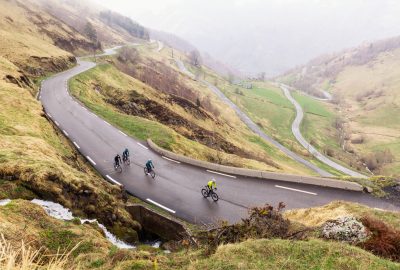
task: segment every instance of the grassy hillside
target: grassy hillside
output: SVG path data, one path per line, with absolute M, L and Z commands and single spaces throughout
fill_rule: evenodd
M 85 52 L 93 46 L 92 42 L 61 21 L 40 9 L 35 5 L 30 5 L 23 1 L 14 0 L 12 1 L 2 1 L 2 8 L 0 11 L 0 44 L 1 55 L 20 66 L 25 65 L 24 61 L 29 57 L 31 62 L 41 63 L 42 69 L 51 64 L 57 66 L 58 62 L 48 63 L 66 55 L 66 52 L 59 49 L 62 48 L 72 52 Z M 36 69 L 31 72 L 41 72 Z M 50 55 L 54 59 L 48 59 Z
M 27 7 L 17 1 L 3 1 L 0 13 L 1 32 L 0 59 L 0 102 L 2 110 L 0 110 L 0 182 L 1 198 L 27 198 L 37 197 L 49 199 L 58 202 L 71 209 L 80 216 L 96 217 L 107 226 L 121 237 L 133 241 L 137 240 L 137 232 L 140 228 L 139 224 L 133 220 L 124 207 L 123 193 L 121 189 L 106 183 L 74 149 L 44 116 L 42 106 L 35 98 L 38 88 L 35 82 L 51 73 L 63 70 L 74 64 L 74 59 L 71 54 L 53 45 L 53 40 L 50 36 L 62 36 L 69 41 L 85 39 L 68 27 L 44 12 L 33 7 Z M 38 25 L 34 24 L 36 19 L 42 22 Z M 47 30 L 52 32 L 47 34 Z
M 334 97 L 333 104 L 319 103 L 331 112 L 333 121 L 321 123 L 325 128 L 316 128 L 310 127 L 310 132 L 315 134 L 321 148 L 331 148 L 336 153 L 336 157 L 347 161 L 346 163 L 354 166 L 363 167 L 368 166 L 370 170 L 377 174 L 396 176 L 400 175 L 400 167 L 398 162 L 400 146 L 400 111 L 398 90 L 400 86 L 399 78 L 400 72 L 400 51 L 399 37 L 363 46 L 328 57 L 317 59 L 301 70 L 294 71 L 282 79 L 305 91 L 316 91 L 320 89 L 324 89 L 332 93 Z M 307 125 L 312 126 L 308 120 L 302 129 L 307 130 Z M 331 132 L 332 127 L 337 130 L 336 134 Z M 317 116 L 309 120 L 318 120 Z
M 325 222 L 329 220 L 333 220 L 339 218 L 337 217 L 352 215 L 357 217 L 368 216 L 385 222 L 395 228 L 400 229 L 400 213 L 398 212 L 383 211 L 378 209 L 372 209 L 363 205 L 354 203 L 340 201 L 336 201 L 320 207 L 316 207 L 304 209 L 288 210 L 290 211 L 285 212 L 285 217 L 292 221 L 298 222 L 303 224 L 307 226 L 320 226 Z
M 216 253 L 206 260 L 201 260 L 188 267 L 191 269 L 268 269 L 323 269 L 333 269 L 337 270 L 344 269 L 398 269 L 400 265 L 376 257 L 358 248 L 343 244 L 318 240 L 302 241 L 274 240 L 266 240 L 251 240 L 235 245 L 231 244 L 219 247 Z
M 15 200 L 5 206 L 0 206 L 0 217 L 2 221 L 0 228 L 0 267 L 7 269 L 45 269 L 38 266 L 53 270 L 70 269 L 152 269 L 283 269 L 351 269 L 399 269 L 399 264 L 375 256 L 359 248 L 343 243 L 313 239 L 305 241 L 299 241 L 275 239 L 254 239 L 235 244 L 220 245 L 212 254 L 207 253 L 207 247 L 192 248 L 170 253 L 166 253 L 162 250 L 140 245 L 134 250 L 120 250 L 107 241 L 95 224 L 80 224 L 79 220 L 67 221 L 62 221 L 49 217 L 42 208 L 24 200 Z M 301 220 L 307 220 L 311 215 L 316 213 L 320 216 L 324 213 L 329 215 L 331 210 L 341 209 L 349 207 L 360 209 L 366 213 L 371 213 L 370 209 L 361 206 L 336 203 L 336 208 L 330 205 L 314 209 L 307 215 L 298 210 L 296 217 Z M 18 256 L 21 248 L 26 248 L 22 256 Z M 33 260 L 26 259 L 32 256 Z M 34 263 L 40 260 L 39 265 Z M 398 222 L 398 214 L 397 219 L 392 222 Z M 7 263 L 9 268 L 4 268 Z M 37 252 L 30 256 L 31 252 Z
M 263 145 L 261 141 L 244 128 L 242 123 L 238 121 L 233 113 L 223 111 L 224 106 L 216 101 L 217 110 L 221 110 L 220 120 L 206 110 L 185 99 L 158 91 L 134 78 L 122 73 L 111 64 L 102 64 L 95 68 L 78 76 L 70 83 L 72 93 L 78 97 L 88 107 L 115 125 L 121 128 L 129 134 L 143 140 L 150 138 L 164 148 L 199 159 L 217 162 L 229 165 L 276 171 L 299 173 L 307 172 L 293 162 L 287 161 L 282 156 L 277 160 L 270 153 L 277 154 L 267 145 Z M 204 91 L 198 96 L 205 96 L 205 88 L 190 88 L 194 91 Z
M 48 0 L 29 0 L 30 5 L 39 5 L 41 9 L 65 22 L 82 34 L 86 36 L 86 29 L 88 22 L 93 26 L 97 33 L 97 40 L 101 42 L 103 46 L 109 46 L 117 44 L 124 44 L 130 42 L 141 42 L 149 39 L 149 32 L 142 26 L 133 21 L 132 19 L 110 11 L 104 8 L 94 1 L 87 0 L 83 1 L 73 0 L 66 1 L 60 0 L 46 1 Z
M 237 105 L 267 134 L 294 152 L 335 176 L 343 176 L 343 173 L 339 172 L 316 159 L 302 146 L 298 143 L 291 130 L 291 126 L 295 116 L 295 108 L 284 95 L 281 89 L 274 84 L 269 82 L 251 81 L 252 88 L 248 89 L 238 84 L 231 83 L 228 78 L 225 78 L 206 67 L 196 68 L 192 66 L 186 61 L 187 67 L 194 73 L 215 85 L 232 101 Z M 308 114 L 312 115 L 313 111 Z

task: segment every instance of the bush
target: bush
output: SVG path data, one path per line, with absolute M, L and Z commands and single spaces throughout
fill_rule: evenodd
M 224 223 L 218 228 L 208 231 L 205 236 L 209 248 L 213 250 L 222 244 L 243 242 L 248 239 L 273 238 L 285 238 L 289 237 L 288 233 L 289 229 L 290 221 L 282 216 L 282 211 L 286 206 L 281 202 L 276 209 L 268 204 L 262 207 L 254 207 L 249 210 L 249 217 L 244 219 L 239 223 L 231 225 Z
M 370 231 L 371 235 L 369 239 L 358 246 L 369 251 L 378 256 L 384 257 L 396 261 L 400 261 L 400 231 L 390 227 L 383 222 L 379 220 L 368 217 L 363 217 L 361 220 L 365 227 Z
M 365 135 L 361 134 L 362 135 L 355 136 L 352 138 L 351 139 L 351 143 L 354 144 L 363 144 L 365 141 Z

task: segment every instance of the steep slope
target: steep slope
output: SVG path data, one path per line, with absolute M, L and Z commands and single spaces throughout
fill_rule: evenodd
M 400 167 L 398 163 L 400 144 L 400 109 L 399 91 L 400 83 L 399 79 L 400 73 L 400 38 L 393 38 L 388 40 L 365 44 L 359 47 L 329 56 L 323 56 L 312 61 L 307 65 L 299 69 L 290 72 L 280 79 L 305 92 L 319 96 L 323 96 L 322 90 L 327 91 L 333 95 L 333 99 L 330 104 L 316 101 L 319 105 L 325 107 L 333 116 L 330 121 L 324 121 L 323 130 L 310 119 L 304 121 L 304 127 L 308 126 L 307 131 L 310 140 L 316 138 L 316 144 L 323 148 L 330 147 L 335 156 L 347 156 L 347 160 L 353 159 L 358 163 L 362 163 L 376 174 L 400 175 Z M 335 128 L 337 132 L 326 132 Z
M 129 18 L 108 10 L 100 6 L 94 1 L 84 0 L 86 1 L 71 0 L 67 1 L 57 0 L 52 1 L 42 0 L 28 0 L 32 4 L 37 4 L 44 10 L 63 21 L 81 33 L 85 35 L 88 22 L 93 26 L 97 33 L 97 39 L 105 46 L 133 42 L 139 39 L 149 40 L 149 34 L 146 29 Z M 84 16 L 82 16 L 82 12 L 84 12 Z
M 59 48 L 72 52 L 87 51 L 93 47 L 93 43 L 70 27 L 51 15 L 41 10 L 38 6 L 29 4 L 24 1 L 14 0 L 2 0 L 0 14 L 0 29 L 1 33 L 0 38 L 1 54 L 10 60 L 18 63 L 18 58 L 24 59 L 28 56 L 36 56 L 37 58 L 30 58 L 30 61 L 38 62 L 46 64 L 44 57 L 50 55 L 58 57 L 68 55 Z M 57 63 L 52 64 L 57 65 Z
M 163 50 L 161 54 L 155 51 L 154 44 L 144 46 L 122 49 L 118 56 L 106 59 L 102 65 L 77 77 L 71 84 L 71 88 L 74 94 L 83 101 L 86 105 L 122 128 L 128 133 L 140 139 L 152 138 L 156 143 L 170 150 L 196 158 L 228 165 L 302 174 L 309 172 L 271 147 L 252 134 L 229 108 L 222 102 L 205 86 L 179 73 L 169 55 L 168 50 Z M 124 120 L 131 122 L 123 125 L 120 120 L 123 114 L 132 116 Z M 144 121 L 145 118 L 152 121 Z
M 105 182 L 82 158 L 44 116 L 42 106 L 35 98 L 40 80 L 51 73 L 62 71 L 75 64 L 75 60 L 71 54 L 54 45 L 55 41 L 51 37 L 57 37 L 79 44 L 91 44 L 84 37 L 50 15 L 31 6 L 27 7 L 19 1 L 2 1 L 2 7 L 0 11 L 1 39 L 5 41 L 0 47 L 0 177 L 2 190 L 1 199 L 9 197 L 19 198 L 26 196 L 18 192 L 9 193 L 6 187 L 13 186 L 15 190 L 29 189 L 31 196 L 49 199 L 60 203 L 72 209 L 76 214 L 97 218 L 121 237 L 135 242 L 138 238 L 136 230 L 140 230 L 140 224 L 133 220 L 124 207 L 124 194 L 122 190 Z

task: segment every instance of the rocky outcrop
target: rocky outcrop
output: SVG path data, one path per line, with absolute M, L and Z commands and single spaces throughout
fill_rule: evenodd
M 367 231 L 364 225 L 353 216 L 345 216 L 339 218 L 335 220 L 328 221 L 323 225 L 322 230 L 322 237 L 327 239 L 331 239 L 355 244 L 365 241 L 367 239 L 368 235 Z

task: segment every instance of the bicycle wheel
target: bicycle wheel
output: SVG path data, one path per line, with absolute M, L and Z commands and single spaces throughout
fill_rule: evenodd
M 144 172 L 147 176 L 148 174 L 148 172 L 147 167 L 144 167 Z
M 156 175 L 153 169 L 150 173 L 151 177 L 154 179 Z
M 127 158 L 126 163 L 128 166 L 129 166 L 131 162 L 130 163 L 130 158 Z
M 122 167 L 119 165 L 115 165 L 114 168 L 117 172 L 122 172 Z
M 208 192 L 204 187 L 201 191 L 201 193 L 205 199 L 206 198 L 208 197 Z
M 212 198 L 214 202 L 217 202 L 219 198 L 217 194 L 216 193 L 212 193 L 211 195 L 211 199 Z

